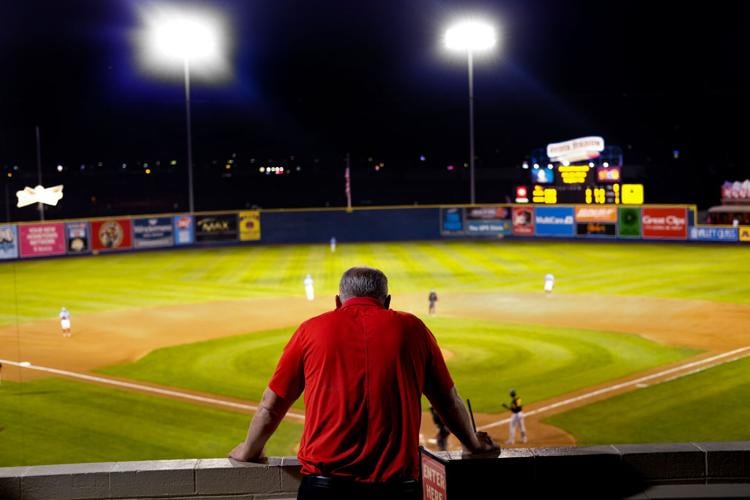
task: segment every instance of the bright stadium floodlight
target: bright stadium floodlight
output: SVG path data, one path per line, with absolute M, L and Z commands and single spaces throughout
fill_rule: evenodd
M 186 113 L 188 187 L 188 204 L 190 213 L 195 211 L 194 201 L 190 89 L 191 72 L 205 80 L 219 80 L 227 78 L 229 74 L 227 31 L 222 15 L 208 10 L 172 5 L 147 4 L 140 12 L 142 23 L 142 27 L 136 39 L 140 49 L 139 54 L 141 66 L 149 73 L 174 73 L 181 70 L 184 74 Z
M 476 204 L 475 181 L 474 123 L 473 67 L 473 57 L 475 53 L 488 52 L 497 45 L 497 34 L 495 28 L 487 22 L 477 19 L 466 19 L 457 22 L 446 30 L 444 36 L 444 45 L 451 52 L 466 52 L 468 63 L 469 89 L 470 169 L 470 204 Z

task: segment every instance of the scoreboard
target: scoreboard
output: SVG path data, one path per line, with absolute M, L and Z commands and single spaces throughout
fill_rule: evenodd
M 643 184 L 621 184 L 621 168 L 617 166 L 610 166 L 606 163 L 596 166 L 591 163 L 587 164 L 556 165 L 548 164 L 546 168 L 535 164 L 531 172 L 532 189 L 525 201 L 537 204 L 582 204 L 595 205 L 644 204 Z M 516 202 L 524 202 L 517 198 Z

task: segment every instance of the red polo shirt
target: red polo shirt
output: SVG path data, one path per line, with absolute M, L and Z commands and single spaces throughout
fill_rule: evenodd
M 419 475 L 418 452 L 418 439 L 421 417 L 420 395 L 447 394 L 454 386 L 434 336 L 420 320 L 412 314 L 385 309 L 375 298 L 357 297 L 346 301 L 342 307 L 304 322 L 295 333 L 285 348 L 269 386 L 274 393 L 287 400 L 297 399 L 303 390 L 306 408 L 304 429 L 298 456 L 304 474 L 351 477 L 361 482 L 383 482 L 391 480 L 417 479 Z

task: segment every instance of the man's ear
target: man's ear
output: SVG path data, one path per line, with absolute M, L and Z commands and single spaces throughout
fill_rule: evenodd
M 339 295 L 336 295 L 335 298 L 336 309 L 341 308 L 342 306 L 342 302 Z
M 383 303 L 383 306 L 387 309 L 389 309 L 391 301 L 391 295 L 387 295 Z

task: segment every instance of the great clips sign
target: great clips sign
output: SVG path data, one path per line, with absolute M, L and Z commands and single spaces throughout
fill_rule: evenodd
M 687 208 L 665 207 L 644 207 L 641 214 L 642 220 L 642 235 L 644 239 L 673 239 L 686 240 L 688 235 L 687 212 Z

